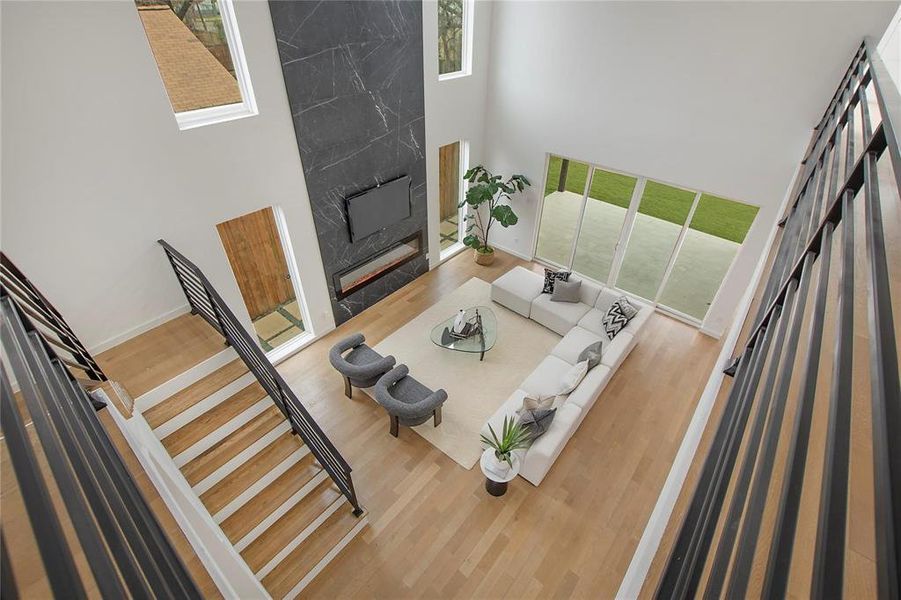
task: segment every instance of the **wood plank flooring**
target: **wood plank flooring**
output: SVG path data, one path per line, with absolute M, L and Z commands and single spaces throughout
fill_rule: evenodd
M 411 430 L 403 428 L 397 440 L 388 434 L 388 419 L 368 396 L 355 390 L 353 400 L 343 396 L 343 381 L 327 362 L 328 349 L 340 338 L 360 330 L 373 345 L 474 276 L 490 282 L 517 264 L 541 272 L 541 267 L 500 252 L 492 267 L 476 266 L 467 251 L 413 282 L 277 366 L 314 417 L 353 467 L 354 484 L 371 522 L 303 592 L 305 598 L 380 597 L 613 597 L 628 565 L 717 354 L 720 344 L 689 326 L 658 314 L 652 316 L 636 347 L 612 379 L 539 488 L 517 478 L 503 498 L 488 496 L 480 469 L 465 470 Z M 313 463 L 303 459 L 282 476 L 293 478 L 292 486 L 269 486 L 280 494 L 270 498 L 265 490 L 221 524 L 229 539 L 235 543 L 320 470 Z M 245 434 L 248 427 L 272 428 L 261 420 L 277 418 L 270 409 L 184 467 L 190 481 L 200 481 L 260 436 Z M 150 389 L 151 376 L 131 363 L 147 364 L 156 353 L 145 339 L 143 356 L 130 349 L 127 359 L 108 354 L 108 364 L 118 366 L 113 374 L 131 390 Z M 292 577 L 276 569 L 265 578 L 275 590 Z M 268 552 L 252 546 L 245 549 L 257 564 Z M 303 519 L 303 507 L 287 513 L 294 523 Z M 340 510 L 335 518 L 344 528 L 347 511 Z M 210 356 L 223 348 L 220 343 L 208 346 Z M 191 349 L 183 360 L 199 362 Z M 185 368 L 168 373 L 170 378 Z
M 426 274 L 278 366 L 280 371 L 352 466 L 355 486 L 370 515 L 370 525 L 302 592 L 305 598 L 377 597 L 613 597 L 627 567 L 719 349 L 719 343 L 690 327 L 661 315 L 653 315 L 638 344 L 611 381 L 539 488 L 517 478 L 502 499 L 487 495 L 479 468 L 466 471 L 414 432 L 403 428 L 397 440 L 389 435 L 385 413 L 358 390 L 350 401 L 343 396 L 343 382 L 326 361 L 330 346 L 349 333 L 362 331 L 373 345 L 473 276 L 491 281 L 517 264 L 540 271 L 540 267 L 501 253 L 492 267 L 475 266 L 466 252 Z
M 221 335 L 198 315 L 184 314 L 99 354 L 95 358 L 108 377 L 122 383 L 132 398 L 136 398 L 223 350 L 226 346 Z

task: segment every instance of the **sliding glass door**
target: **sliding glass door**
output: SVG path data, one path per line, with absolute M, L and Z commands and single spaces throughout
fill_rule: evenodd
M 544 197 L 534 257 L 550 264 L 570 269 L 597 281 L 651 302 L 689 321 L 700 323 L 704 318 L 758 211 L 757 207 L 640 177 L 615 172 L 557 156 L 549 156 Z
M 757 212 L 756 207 L 702 193 L 695 209 L 669 276 L 660 294 L 658 303 L 702 321 L 752 224 Z
M 567 266 L 571 263 L 573 245 L 575 241 L 584 202 L 584 197 L 589 168 L 588 164 L 550 156 L 548 164 L 543 207 L 536 249 L 536 256 L 547 262 L 561 266 Z
M 621 269 L 615 280 L 616 287 L 642 298 L 653 301 L 665 274 L 674 250 L 695 200 L 696 193 L 651 181 L 647 181 L 635 216 L 632 230 L 629 236 Z
M 636 178 L 599 169 L 593 169 L 590 186 L 582 217 L 572 268 L 600 282 L 606 282 L 609 277 L 619 243 L 622 231 L 637 183 Z

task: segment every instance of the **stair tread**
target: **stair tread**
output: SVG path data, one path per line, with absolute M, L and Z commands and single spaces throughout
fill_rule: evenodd
M 269 485 L 220 524 L 223 531 L 232 543 L 236 543 L 248 533 L 321 471 L 321 467 L 316 463 L 312 454 L 307 454 Z
M 221 481 L 202 494 L 200 498 L 211 514 L 215 514 L 261 478 L 275 468 L 292 454 L 303 448 L 302 442 L 289 431 L 284 433 L 254 456 L 231 473 Z
M 338 509 L 262 580 L 263 585 L 274 598 L 282 598 L 296 586 L 359 522 L 359 518 L 353 515 L 350 503 L 346 502 Z
M 258 382 L 254 382 L 219 404 L 162 439 L 162 443 L 173 458 L 214 431 L 220 428 L 242 412 L 255 404 L 267 394 Z
M 242 376 L 248 369 L 241 359 L 236 359 L 180 391 L 144 411 L 143 416 L 151 428 L 155 428 L 166 422 Z
M 293 540 L 331 505 L 341 497 L 341 493 L 330 479 L 326 479 L 311 491 L 240 553 L 250 567 L 252 571 L 257 572 Z
M 196 485 L 265 435 L 285 420 L 280 410 L 274 405 L 261 414 L 255 417 L 245 426 L 241 428 L 233 435 L 219 442 L 182 467 L 182 472 L 191 486 Z

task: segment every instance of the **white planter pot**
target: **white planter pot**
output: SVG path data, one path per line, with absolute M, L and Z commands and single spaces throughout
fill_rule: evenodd
M 490 472 L 490 474 L 495 476 L 497 480 L 503 480 L 507 479 L 512 468 L 510 464 L 505 461 L 498 459 L 493 448 L 489 448 L 484 451 L 485 459 L 483 463 L 486 470 Z

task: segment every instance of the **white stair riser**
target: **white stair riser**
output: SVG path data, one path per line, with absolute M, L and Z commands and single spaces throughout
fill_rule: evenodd
M 226 365 L 237 358 L 237 354 L 230 346 L 208 359 L 151 390 L 143 394 L 135 400 L 134 406 L 137 411 L 143 412 L 188 387 Z
M 189 462 L 242 427 L 248 422 L 263 412 L 272 405 L 272 400 L 266 395 L 256 403 L 238 415 L 228 422 L 173 458 L 177 467 L 182 468 Z
M 275 467 L 269 472 L 255 482 L 237 497 L 216 513 L 213 517 L 216 522 L 220 524 L 275 480 L 309 453 L 309 449 L 305 446 L 295 451 Z
M 233 545 L 240 553 L 252 543 L 263 533 L 297 504 L 313 490 L 328 478 L 328 474 L 323 469 L 300 489 L 269 515 L 259 524 Z
M 198 496 L 204 493 L 223 480 L 234 471 L 291 429 L 288 421 L 282 421 L 263 436 L 195 485 L 192 489 Z
M 312 533 L 340 508 L 343 506 L 349 510 L 351 505 L 345 502 L 345 498 L 341 496 L 330 505 L 312 522 L 299 534 L 294 538 L 254 575 L 261 581 L 274 569 Z
M 163 439 L 227 400 L 255 381 L 254 376 L 250 373 L 246 373 L 197 403 L 155 428 L 154 432 L 159 439 Z

